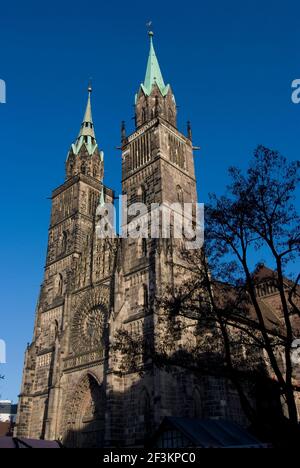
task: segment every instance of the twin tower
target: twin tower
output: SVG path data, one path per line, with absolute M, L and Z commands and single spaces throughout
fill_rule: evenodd
M 142 446 L 157 428 L 165 416 L 201 416 L 201 383 L 194 377 L 181 372 L 167 373 L 148 362 L 147 372 L 118 372 L 118 359 L 113 346 L 115 334 L 121 329 L 155 343 L 158 338 L 156 299 L 161 296 L 166 288 L 174 287 L 184 276 L 184 267 L 180 263 L 172 239 L 99 239 L 96 235 L 96 209 L 100 202 L 113 202 L 114 192 L 103 184 L 104 156 L 97 143 L 91 108 L 91 88 L 89 88 L 87 107 L 78 137 L 69 150 L 66 165 L 66 181 L 52 192 L 52 205 L 45 273 L 37 306 L 33 339 L 26 352 L 16 431 L 16 435 L 29 438 L 59 439 L 69 447 L 85 447 Z M 197 203 L 191 130 L 186 137 L 177 128 L 177 108 L 171 85 L 165 85 L 153 44 L 153 33 L 149 33 L 150 49 L 145 79 L 135 98 L 135 132 L 128 136 L 122 126 L 122 193 L 128 197 L 128 204 L 142 202 L 147 205 L 182 202 Z

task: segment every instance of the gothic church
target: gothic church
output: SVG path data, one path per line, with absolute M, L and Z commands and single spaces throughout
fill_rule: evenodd
M 98 205 L 105 202 L 114 202 L 114 191 L 103 184 L 104 166 L 104 155 L 98 146 L 91 110 L 91 88 L 89 88 L 87 106 L 78 137 L 68 151 L 65 182 L 53 191 L 51 216 L 45 272 L 37 307 L 33 339 L 26 352 L 16 431 L 17 436 L 62 441 L 67 447 L 94 447 L 141 446 L 166 416 L 203 417 L 224 417 L 241 422 L 240 410 L 237 397 L 233 392 L 230 398 L 236 403 L 222 407 L 223 384 L 211 378 L 197 382 L 193 376 L 180 373 L 174 375 L 155 368 L 143 376 L 133 373 L 121 375 L 115 371 L 116 357 L 111 347 L 115 332 L 121 328 L 156 339 L 155 298 L 160 295 L 165 287 L 178 280 L 176 269 L 176 251 L 166 239 L 99 239 L 96 235 L 96 210 Z M 141 201 L 148 205 L 154 203 L 197 202 L 192 136 L 190 126 L 186 136 L 177 129 L 177 106 L 171 86 L 165 84 L 153 45 L 153 33 L 149 33 L 150 39 L 150 50 L 145 78 L 135 98 L 135 132 L 128 136 L 122 127 L 122 193 L 127 195 L 129 204 Z

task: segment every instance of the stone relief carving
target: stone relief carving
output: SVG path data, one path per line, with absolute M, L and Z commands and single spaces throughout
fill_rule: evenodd
M 102 308 L 95 305 L 91 310 L 85 310 L 81 311 L 75 315 L 73 323 L 72 332 L 72 347 L 75 352 L 82 352 L 94 349 L 101 344 L 103 334 L 104 326 L 104 314 Z
M 83 448 L 102 447 L 104 436 L 104 426 L 105 404 L 103 388 L 96 381 L 92 375 L 87 374 L 79 383 L 75 390 L 71 390 L 65 404 L 65 414 L 62 423 L 61 433 L 64 444 L 68 447 L 78 447 Z
M 88 352 L 99 348 L 103 343 L 103 335 L 109 307 L 109 288 L 102 286 L 101 287 L 89 294 L 79 305 L 74 315 L 71 330 L 71 348 L 73 352 L 79 354 L 83 352 Z

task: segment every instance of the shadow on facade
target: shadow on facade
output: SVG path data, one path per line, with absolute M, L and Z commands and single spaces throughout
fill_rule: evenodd
M 235 421 L 249 430 L 263 442 L 271 442 L 284 446 L 294 440 L 297 434 L 290 427 L 281 410 L 280 395 L 277 388 L 272 381 L 259 382 L 255 389 L 255 398 L 257 402 L 258 417 L 256 421 L 251 424 L 242 413 L 238 398 L 229 382 L 220 377 L 210 376 L 204 376 L 192 387 L 188 387 L 193 381 L 193 377 L 189 375 L 164 373 L 155 374 L 154 369 L 149 375 L 139 379 L 124 392 L 105 392 L 103 385 L 99 385 L 92 375 L 88 374 L 84 385 L 79 388 L 71 411 L 62 443 L 67 447 L 74 448 L 90 448 L 151 447 L 153 437 L 165 416 L 172 416 L 185 418 L 218 419 L 225 419 Z M 158 392 L 153 383 L 161 379 L 161 385 Z M 108 378 L 122 378 L 108 373 Z
M 155 366 L 148 351 L 154 349 L 155 327 L 153 310 L 156 293 L 156 278 L 159 266 L 155 258 L 157 246 L 154 241 L 149 250 L 150 265 L 149 274 L 149 285 L 153 286 L 147 293 L 144 305 L 144 315 L 143 342 L 144 349 L 142 365 L 147 371 L 141 376 L 136 373 L 120 375 L 113 371 L 114 364 L 109 357 L 109 342 L 110 332 L 108 324 L 104 336 L 105 358 L 103 364 L 103 381 L 99 382 L 91 370 L 85 374 L 66 403 L 62 424 L 62 443 L 67 447 L 88 448 L 105 447 L 109 448 L 128 447 L 150 447 L 154 435 L 164 418 L 168 416 L 181 418 L 222 419 L 233 421 L 250 430 L 263 442 L 275 441 L 284 443 L 294 439 L 294 434 L 282 412 L 281 396 L 277 384 L 262 372 L 244 377 L 244 382 L 251 390 L 249 396 L 256 409 L 257 416 L 255 421 L 249 421 L 243 411 L 239 397 L 224 368 L 222 357 L 205 355 L 205 366 L 196 372 L 180 366 L 181 363 L 193 362 L 193 357 L 187 352 L 174 353 L 171 360 L 173 364 L 169 366 Z M 50 389 L 55 383 L 54 354 L 48 384 Z M 47 400 L 42 437 L 45 438 L 48 409 Z M 113 302 L 113 288 L 111 288 L 111 302 Z
M 152 399 L 146 387 L 139 383 L 132 386 L 126 393 L 110 393 L 105 399 L 105 393 L 102 385 L 99 386 L 95 379 L 91 375 L 87 375 L 89 384 L 87 390 L 80 401 L 78 400 L 76 409 L 67 425 L 66 432 L 62 441 L 63 445 L 69 448 L 123 447 L 128 446 L 139 447 L 143 447 L 152 434 L 154 429 L 154 413 L 151 404 Z M 135 400 L 138 394 L 140 399 Z

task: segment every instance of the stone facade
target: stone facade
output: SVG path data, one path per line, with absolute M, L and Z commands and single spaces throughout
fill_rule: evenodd
M 16 431 L 17 436 L 33 438 L 60 439 L 68 446 L 141 446 L 165 416 L 208 417 L 233 419 L 241 424 L 245 422 L 236 392 L 225 379 L 206 376 L 199 378 L 180 371 L 170 374 L 156 367 L 142 377 L 135 373 L 120 375 L 116 370 L 116 357 L 110 348 L 115 334 L 122 326 L 132 332 L 141 334 L 147 339 L 156 340 L 155 298 L 161 294 L 166 286 L 170 286 L 183 279 L 176 261 L 176 249 L 171 241 L 162 239 L 99 239 L 96 234 L 96 209 L 99 203 L 114 201 L 114 192 L 103 184 L 104 163 L 103 154 L 98 148 L 92 120 L 89 89 L 88 105 L 79 136 L 69 151 L 66 167 L 66 182 L 53 191 L 51 217 L 45 274 L 37 307 L 33 340 L 26 352 Z M 147 86 L 141 86 L 136 98 L 136 128 L 133 134 L 126 136 L 124 126 L 122 132 L 122 191 L 128 198 L 128 204 L 142 202 L 148 205 L 152 203 L 197 202 L 191 131 L 186 137 L 176 127 L 176 102 L 171 88 L 155 78 L 160 72 L 151 41 L 150 61 Z

